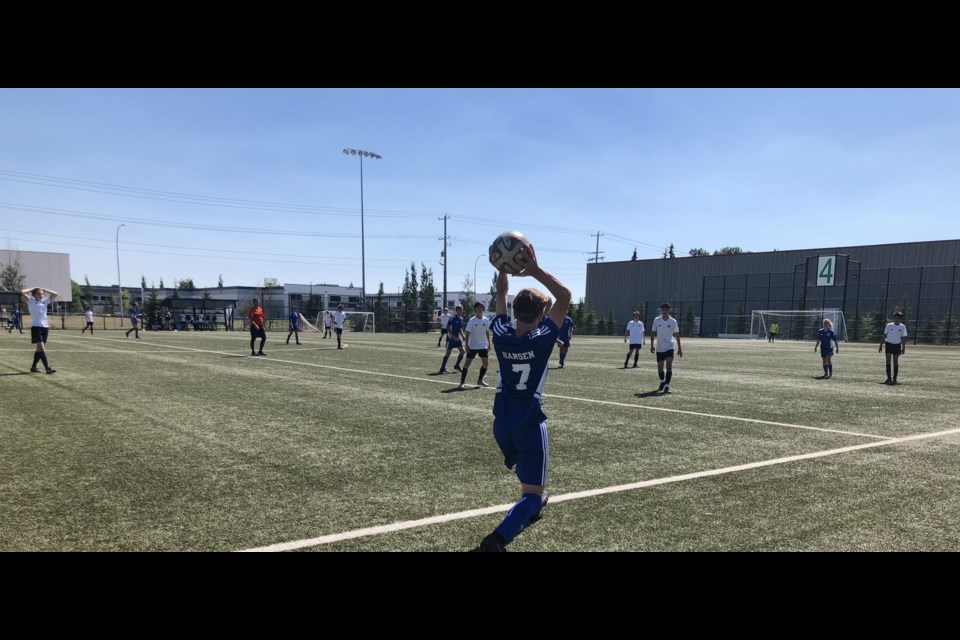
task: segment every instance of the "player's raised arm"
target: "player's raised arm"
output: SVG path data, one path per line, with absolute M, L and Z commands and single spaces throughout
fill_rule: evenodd
M 508 274 L 504 271 L 500 271 L 496 283 L 496 302 L 495 311 L 497 315 L 507 315 L 507 305 L 508 281 Z
M 531 276 L 543 284 L 553 296 L 555 300 L 550 310 L 549 317 L 557 327 L 562 325 L 569 307 L 572 295 L 569 289 L 551 274 L 541 268 L 537 260 L 534 248 L 532 244 L 523 248 L 524 259 L 526 266 L 518 276 Z

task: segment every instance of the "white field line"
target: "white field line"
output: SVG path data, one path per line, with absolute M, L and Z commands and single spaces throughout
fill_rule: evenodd
M 891 437 L 849 431 L 746 418 L 659 407 L 655 407 L 610 401 L 549 394 L 543 394 L 543 398 L 551 398 L 653 411 L 657 411 L 717 419 L 814 431 L 881 440 L 891 440 Z M 262 360 L 286 364 L 291 364 L 301 367 L 312 367 L 377 376 L 456 386 L 460 382 L 452 380 L 433 380 L 426 378 L 381 372 L 373 372 L 337 366 L 290 361 L 268 356 Z M 200 349 L 175 345 L 166 345 L 170 348 L 201 353 L 239 356 L 235 353 Z M 496 387 L 492 386 L 487 389 L 493 393 Z M 148 346 L 148 343 L 135 343 L 141 345 Z
M 550 505 L 562 502 L 674 483 L 728 474 L 800 461 L 826 457 L 866 449 L 886 446 L 956 434 L 960 434 L 960 428 L 940 432 L 900 437 L 881 442 L 874 442 L 811 453 L 784 457 L 763 461 L 614 486 L 550 496 Z M 484 508 L 361 529 L 307 539 L 242 550 L 246 552 L 269 552 L 288 551 L 383 534 L 504 512 L 512 508 L 512 503 Z

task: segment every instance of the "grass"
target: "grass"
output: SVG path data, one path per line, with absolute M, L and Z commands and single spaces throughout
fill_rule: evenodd
M 0 551 L 223 551 L 240 550 L 512 503 L 519 495 L 516 478 L 504 468 L 491 434 L 493 388 L 453 391 L 460 375 L 435 376 L 442 356 L 434 334 L 346 334 L 347 350 L 315 334 L 304 334 L 302 347 L 283 345 L 286 333 L 269 333 L 265 358 L 248 358 L 248 334 L 143 332 L 140 341 L 114 330 L 81 336 L 79 331 L 52 330 L 48 350 L 56 375 L 24 375 L 32 359 L 29 335 L 0 333 L 0 411 L 5 429 L 0 456 Z M 653 354 L 642 352 L 639 369 L 621 369 L 626 350 L 621 338 L 576 337 L 564 370 L 551 370 L 544 391 L 551 450 L 549 493 L 557 498 L 542 521 L 516 539 L 510 551 L 960 550 L 960 497 L 952 489 L 960 478 L 960 433 L 565 501 L 564 494 L 719 469 L 960 427 L 959 349 L 910 345 L 901 362 L 900 386 L 884 386 L 884 357 L 871 345 L 842 344 L 833 380 L 814 380 L 822 371 L 812 340 L 801 344 L 685 339 L 684 357 L 674 362 L 673 394 L 651 394 L 658 382 Z M 471 548 L 501 520 L 496 513 L 309 547 L 310 551 L 459 551 Z M 474 383 L 480 362 L 474 362 L 467 382 Z M 497 380 L 494 360 L 487 380 Z

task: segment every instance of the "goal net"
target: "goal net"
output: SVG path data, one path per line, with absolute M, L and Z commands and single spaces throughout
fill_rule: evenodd
M 817 332 L 822 326 L 823 320 L 828 319 L 832 322 L 833 328 L 839 341 L 847 341 L 847 329 L 843 312 L 838 309 L 816 309 L 807 311 L 787 310 L 754 310 L 751 317 L 750 328 L 750 338 L 757 339 L 769 339 L 772 325 L 777 324 L 776 339 L 811 340 L 816 338 Z
M 370 312 L 348 311 L 344 313 L 346 317 L 344 321 L 343 328 L 345 332 L 352 332 L 375 333 L 375 312 Z M 324 316 L 326 312 L 319 312 L 315 322 L 316 327 L 321 331 L 325 331 Z M 331 312 L 330 321 L 330 326 L 331 330 L 336 326 Z

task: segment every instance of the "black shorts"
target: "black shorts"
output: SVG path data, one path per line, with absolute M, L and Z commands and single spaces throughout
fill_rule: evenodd
M 449 331 L 445 328 L 440 328 L 441 336 L 446 335 L 448 332 Z
M 639 343 L 630 343 L 629 345 L 629 349 L 632 350 L 637 349 L 641 349 L 643 345 Z
M 35 327 L 31 327 L 31 344 L 43 343 L 45 344 L 47 342 L 49 329 L 45 327 L 33 326 Z
M 885 341 L 885 354 L 890 355 L 900 355 L 902 350 L 902 344 L 893 344 Z
M 478 356 L 482 358 L 487 358 L 489 357 L 488 353 L 488 349 L 469 349 L 467 355 L 467 359 L 472 359 Z
M 674 357 L 674 351 L 675 350 L 671 349 L 663 352 L 657 351 L 656 356 L 657 362 L 661 362 Z
M 90 321 L 91 322 L 87 322 L 86 325 L 88 327 L 92 327 L 94 326 L 94 322 Z
M 342 327 L 340 328 L 336 328 L 335 331 L 337 335 L 341 335 L 343 330 Z
M 252 338 L 261 338 L 265 339 L 266 335 L 264 327 L 262 326 L 258 328 L 251 325 L 250 332 Z

